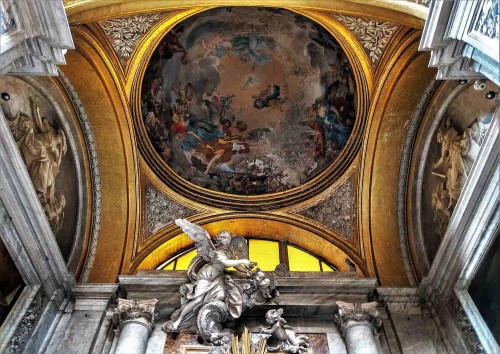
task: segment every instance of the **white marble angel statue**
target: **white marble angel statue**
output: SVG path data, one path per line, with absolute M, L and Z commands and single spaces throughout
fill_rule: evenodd
M 201 227 L 184 219 L 178 219 L 174 221 L 196 244 L 198 254 L 190 263 L 187 273 L 190 282 L 181 286 L 181 306 L 172 314 L 171 319 L 164 324 L 163 329 L 168 332 L 176 332 L 186 330 L 195 330 L 204 339 L 216 345 L 222 344 L 224 335 L 222 328 L 222 323 L 229 319 L 236 319 L 240 317 L 244 309 L 278 296 L 274 277 L 267 276 L 258 269 L 252 270 L 257 264 L 247 259 L 248 249 L 243 238 L 236 236 L 225 230 L 220 230 L 215 239 L 215 245 L 211 240 L 208 232 Z M 238 284 L 225 269 L 232 267 L 245 277 Z

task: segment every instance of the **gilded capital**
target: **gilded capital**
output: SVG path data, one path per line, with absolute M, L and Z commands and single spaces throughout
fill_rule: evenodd
M 362 325 L 367 325 L 371 326 L 373 331 L 375 332 L 381 324 L 381 322 L 377 308 L 377 302 L 359 303 L 350 303 L 339 301 L 335 302 L 339 306 L 338 312 L 335 316 L 335 320 L 343 336 L 347 330 L 352 327 Z
M 113 318 L 113 322 L 119 326 L 123 326 L 127 322 L 135 322 L 143 324 L 148 326 L 152 328 L 154 327 L 155 313 L 155 307 L 158 301 L 157 299 L 143 300 L 131 300 L 119 298 L 117 306 L 114 311 Z

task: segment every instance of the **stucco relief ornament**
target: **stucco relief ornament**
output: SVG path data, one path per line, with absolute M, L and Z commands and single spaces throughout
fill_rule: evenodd
M 187 275 L 190 282 L 181 286 L 181 306 L 172 314 L 171 319 L 164 324 L 162 328 L 167 332 L 176 332 L 193 330 L 206 341 L 215 345 L 229 345 L 231 340 L 231 331 L 223 326 L 224 322 L 239 318 L 245 309 L 270 301 L 279 295 L 274 277 L 266 274 L 255 268 L 257 264 L 248 260 L 248 248 L 236 246 L 241 244 L 241 237 L 233 235 L 225 230 L 219 231 L 213 244 L 207 231 L 200 227 L 184 219 L 176 219 L 176 223 L 196 244 L 198 254 L 191 262 L 188 268 Z M 244 278 L 237 281 L 225 270 L 231 266 Z
M 286 353 L 307 353 L 310 345 L 308 336 L 302 335 L 297 335 L 292 327 L 286 324 L 287 322 L 280 316 L 284 313 L 282 308 L 269 310 L 266 314 L 266 322 L 271 326 L 269 327 L 259 326 L 259 332 L 270 335 L 266 342 L 267 350 L 271 352 L 282 351 Z
M 393 33 L 396 31 L 397 27 L 388 22 L 381 22 L 371 19 L 366 21 L 360 18 L 342 15 L 335 15 L 336 18 L 346 24 L 347 28 L 354 32 L 369 55 L 372 64 L 376 63 L 380 58 Z
M 342 235 L 352 240 L 355 225 L 356 211 L 356 199 L 353 182 L 353 178 L 351 177 L 318 204 L 300 212 L 300 214 L 312 219 L 325 225 Z
M 105 33 L 113 38 L 112 46 L 122 60 L 129 58 L 133 51 L 136 41 L 152 27 L 155 22 L 159 20 L 159 14 L 145 14 L 143 15 L 139 15 L 123 18 L 119 18 L 107 20 L 103 26 L 103 29 Z
M 56 195 L 56 178 L 59 173 L 62 159 L 67 151 L 67 146 L 66 135 L 62 129 L 55 130 L 47 118 L 41 116 L 39 106 L 33 104 L 34 113 L 32 118 L 24 114 L 18 113 L 15 119 L 7 121 L 20 152 L 51 228 L 55 234 L 62 226 L 66 201 L 63 195 Z
M 146 202 L 145 213 L 146 221 L 145 230 L 146 236 L 149 236 L 161 229 L 163 227 L 173 222 L 176 214 L 179 217 L 188 217 L 195 214 L 197 212 L 174 201 L 153 186 L 148 184 L 146 188 Z

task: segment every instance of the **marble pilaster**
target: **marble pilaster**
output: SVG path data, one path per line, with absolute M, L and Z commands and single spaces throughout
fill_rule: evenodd
M 377 308 L 377 302 L 359 303 L 351 303 L 336 301 L 339 309 L 336 319 L 340 331 L 345 341 L 348 354 L 379 353 L 377 342 L 375 335 L 381 323 Z
M 155 311 L 155 307 L 158 299 L 144 300 L 129 300 L 119 298 L 117 307 L 114 312 L 113 321 L 120 327 L 120 332 L 114 353 L 118 354 L 133 353 L 142 354 L 146 353 L 149 338 L 154 327 Z

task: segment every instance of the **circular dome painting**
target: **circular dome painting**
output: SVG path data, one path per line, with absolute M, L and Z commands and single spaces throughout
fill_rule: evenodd
M 149 139 L 159 155 L 177 174 L 194 184 L 215 191 L 239 195 L 257 195 L 284 191 L 297 186 L 315 177 L 333 162 L 348 142 L 355 121 L 356 91 L 352 69 L 345 54 L 335 39 L 317 23 L 287 10 L 272 8 L 233 7 L 215 9 L 193 16 L 179 24 L 164 36 L 155 50 L 147 67 L 142 86 L 142 114 Z

